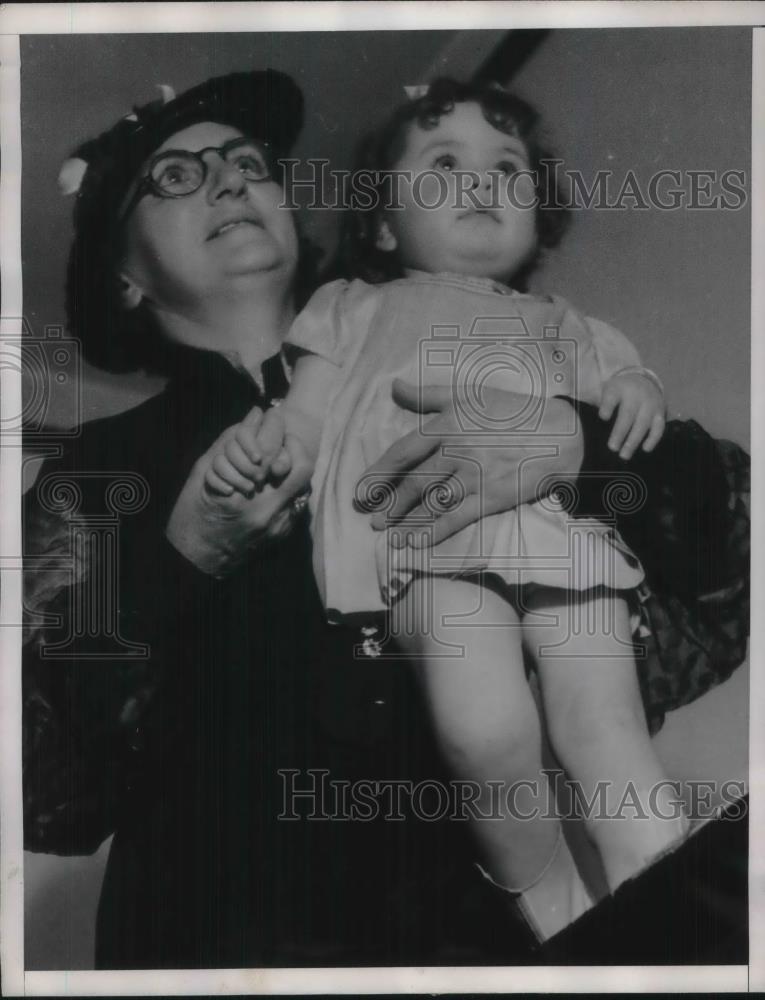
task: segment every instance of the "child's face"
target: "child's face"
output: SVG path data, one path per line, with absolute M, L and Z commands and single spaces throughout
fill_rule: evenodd
M 413 179 L 427 170 L 442 175 L 441 183 L 436 177 L 423 178 L 420 185 L 400 183 L 400 201 L 404 209 L 387 211 L 377 246 L 384 250 L 397 250 L 404 266 L 431 272 L 447 271 L 508 281 L 532 255 L 536 245 L 535 209 L 518 207 L 535 203 L 535 188 L 531 176 L 511 177 L 514 172 L 529 169 L 528 154 L 523 141 L 495 129 L 485 118 L 478 103 L 461 103 L 442 117 L 437 127 L 425 130 L 415 123 L 410 126 L 405 150 L 395 169 L 412 172 Z M 479 175 L 479 185 L 473 192 L 477 201 L 491 208 L 475 209 L 464 189 L 469 186 L 463 177 L 463 193 L 459 195 L 460 180 L 453 171 L 471 171 Z M 426 208 L 438 201 L 438 207 Z

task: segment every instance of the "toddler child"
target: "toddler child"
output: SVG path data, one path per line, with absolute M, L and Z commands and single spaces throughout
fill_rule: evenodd
M 437 81 L 423 95 L 401 107 L 367 144 L 365 165 L 376 173 L 381 204 L 355 218 L 353 267 L 363 278 L 321 286 L 296 321 L 287 341 L 301 351 L 280 417 L 315 461 L 311 500 L 315 573 L 330 618 L 352 621 L 393 610 L 406 626 L 391 629 L 402 652 L 416 662 L 444 756 L 458 778 L 477 782 L 477 808 L 495 818 L 474 821 L 486 877 L 513 896 L 540 941 L 553 935 L 592 904 L 555 818 L 543 814 L 549 791 L 542 761 L 540 717 L 524 668 L 524 648 L 537 671 L 547 733 L 558 759 L 594 807 L 586 821 L 612 890 L 682 838 L 686 824 L 660 783 L 667 778 L 648 735 L 639 692 L 629 612 L 644 573 L 610 524 L 568 516 L 557 493 L 506 513 L 490 514 L 430 548 L 372 529 L 368 510 L 381 495 L 374 482 L 358 484 L 364 471 L 395 441 L 418 426 L 418 416 L 396 406 L 391 393 L 393 380 L 450 387 L 464 434 L 454 445 L 464 449 L 534 432 L 547 397 L 563 394 L 598 406 L 604 419 L 618 412 L 611 442 L 626 459 L 638 445 L 652 449 L 664 430 L 662 387 L 624 336 L 602 322 L 582 316 L 560 298 L 526 294 L 526 280 L 542 249 L 559 241 L 564 214 L 555 203 L 555 177 L 541 166 L 537 116 L 528 105 L 497 86 Z M 269 470 L 254 431 L 247 447 L 223 456 L 217 467 L 229 485 L 260 481 Z M 461 500 L 461 484 L 452 477 L 426 491 L 431 514 Z M 484 408 L 485 391 L 505 389 L 512 411 L 500 422 Z M 287 446 L 271 467 L 283 474 L 290 462 Z

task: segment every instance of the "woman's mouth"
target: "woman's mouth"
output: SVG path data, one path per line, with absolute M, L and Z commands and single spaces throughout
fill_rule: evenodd
M 254 226 L 262 229 L 262 225 L 259 220 L 252 218 L 241 218 L 228 221 L 217 227 L 209 236 L 207 240 L 212 240 L 233 230 L 245 226 Z

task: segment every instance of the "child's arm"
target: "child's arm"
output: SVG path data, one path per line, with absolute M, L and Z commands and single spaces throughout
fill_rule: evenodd
M 246 421 L 238 426 L 234 444 L 226 444 L 225 460 L 220 458 L 215 467 L 215 488 L 225 487 L 247 493 L 260 486 L 269 477 L 277 480 L 289 473 L 292 464 L 291 441 L 301 443 L 301 464 L 308 458 L 313 467 L 318 454 L 324 420 L 349 348 L 358 336 L 368 329 L 370 316 L 377 306 L 378 297 L 359 283 L 352 294 L 346 281 L 335 281 L 319 288 L 303 311 L 297 317 L 285 342 L 299 351 L 288 394 L 279 407 L 267 411 L 260 422 Z
M 610 450 L 617 451 L 623 460 L 630 459 L 641 442 L 644 451 L 649 452 L 657 445 L 664 432 L 666 409 L 662 384 L 654 372 L 642 366 L 638 352 L 622 333 L 600 320 L 588 318 L 586 322 L 590 330 L 603 384 L 599 407 L 599 417 L 609 421 L 616 410 L 617 416 L 608 442 Z
M 251 496 L 257 484 L 263 481 L 268 470 L 264 465 L 264 445 L 266 454 L 269 448 L 268 442 L 273 441 L 274 458 L 282 448 L 284 436 L 283 422 L 272 416 L 268 421 L 265 435 L 261 436 L 266 415 L 258 407 L 254 407 L 240 423 L 230 427 L 221 435 L 208 452 L 204 480 L 206 490 L 215 497 L 226 498 L 237 492 L 245 496 Z
M 289 392 L 281 405 L 264 412 L 255 407 L 241 423 L 231 428 L 220 440 L 218 448 L 206 472 L 205 481 L 209 490 L 216 495 L 230 496 L 236 491 L 248 497 L 268 479 L 277 481 L 288 475 L 292 467 L 289 436 L 298 439 L 312 466 L 316 463 L 324 419 L 339 370 L 336 365 L 316 355 L 306 353 L 301 355 L 295 366 Z
M 289 391 L 278 410 L 285 420 L 286 434 L 298 438 L 314 464 L 318 454 L 323 425 L 340 370 L 337 365 L 320 356 L 306 352 L 301 354 L 295 365 Z
M 666 408 L 663 393 L 658 382 L 654 382 L 644 371 L 625 368 L 612 376 L 605 384 L 598 415 L 605 420 L 610 420 L 615 411 L 619 411 L 608 441 L 609 449 L 619 452 L 620 457 L 625 460 L 631 458 L 635 450 L 641 443 L 644 451 L 649 452 L 658 444 L 664 432 Z

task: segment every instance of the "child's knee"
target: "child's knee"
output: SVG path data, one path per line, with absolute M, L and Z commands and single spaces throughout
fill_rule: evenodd
M 608 697 L 597 691 L 583 690 L 565 697 L 555 698 L 546 703 L 547 726 L 551 744 L 562 761 L 600 746 L 612 746 L 628 734 L 645 731 L 646 725 L 643 707 L 639 698 L 622 692 L 619 697 Z
M 533 774 L 539 769 L 541 760 L 541 728 L 538 713 L 533 699 L 529 696 L 528 702 L 524 701 L 524 710 L 505 714 L 502 718 L 486 719 L 468 711 L 462 719 L 454 720 L 447 726 L 438 726 L 438 736 L 442 751 L 451 768 L 460 775 L 500 780 Z

